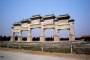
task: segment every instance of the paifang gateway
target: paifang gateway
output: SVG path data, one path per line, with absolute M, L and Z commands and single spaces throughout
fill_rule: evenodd
M 45 42 L 45 38 L 44 33 L 45 29 L 51 29 L 49 28 L 54 29 L 55 29 L 54 40 L 53 42 L 60 42 L 59 30 L 64 30 L 65 29 L 69 30 L 69 41 L 75 41 L 74 26 L 74 19 L 70 19 L 70 18 L 69 14 L 62 15 L 56 16 L 53 14 L 49 15 L 46 15 L 42 17 L 41 15 L 34 15 L 30 18 L 28 19 L 24 19 L 19 22 L 15 22 L 13 25 L 12 29 L 12 33 L 11 40 L 9 41 L 14 42 L 15 40 L 15 35 L 14 37 L 15 33 L 19 32 L 18 33 L 18 38 L 17 42 L 22 42 L 22 31 L 28 31 L 27 41 L 25 42 L 33 42 L 32 39 L 31 30 L 34 28 L 41 28 L 40 40 L 37 42 Z

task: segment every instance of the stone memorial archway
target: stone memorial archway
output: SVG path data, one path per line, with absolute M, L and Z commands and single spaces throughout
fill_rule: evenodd
M 40 41 L 41 42 L 45 42 L 45 38 L 44 33 L 45 29 L 51 28 L 55 29 L 54 40 L 54 42 L 59 42 L 60 41 L 59 30 L 68 29 L 70 32 L 69 37 L 69 41 L 75 41 L 74 26 L 73 27 L 74 21 L 73 19 L 68 19 L 71 17 L 67 14 L 63 15 L 56 16 L 58 17 L 54 16 L 54 14 L 50 14 L 52 15 L 47 15 L 43 16 L 43 17 L 39 15 L 35 15 L 33 16 L 29 19 L 23 19 L 22 21 L 14 23 L 12 29 L 12 36 L 10 41 L 14 41 L 14 33 L 17 32 L 19 33 L 18 40 L 20 43 L 22 41 L 22 37 L 21 34 L 22 36 L 22 31 L 25 30 L 27 30 L 28 31 L 27 42 L 32 42 L 31 30 L 34 28 L 41 28 Z

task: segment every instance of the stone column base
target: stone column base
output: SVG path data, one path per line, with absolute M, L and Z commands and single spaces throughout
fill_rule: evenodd
M 27 37 L 27 42 L 32 42 L 32 37 L 30 36 Z
M 22 37 L 20 36 L 18 36 L 18 42 L 21 42 L 22 41 Z
M 40 36 L 40 42 L 44 42 L 45 41 L 45 37 L 44 36 Z
M 75 36 L 74 35 L 70 35 L 69 37 L 69 41 L 75 41 Z
M 60 39 L 58 35 L 54 35 L 54 42 L 60 42 Z
M 10 42 L 15 41 L 14 36 L 11 36 L 11 40 L 9 41 L 12 41 Z

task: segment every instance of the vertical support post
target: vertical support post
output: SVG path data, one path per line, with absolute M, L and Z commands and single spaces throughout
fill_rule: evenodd
M 31 30 L 32 29 L 28 28 L 28 33 L 27 42 L 31 42 L 32 40 L 31 34 Z
M 59 42 L 60 41 L 59 34 L 59 29 L 58 31 L 57 27 L 55 27 L 55 33 L 54 38 L 54 42 Z
M 20 42 L 22 40 L 21 33 L 22 35 L 22 31 L 20 30 L 19 30 L 18 42 Z
M 43 24 L 41 27 L 41 33 L 40 38 L 40 42 L 44 42 L 45 40 L 44 33 Z
M 75 36 L 74 31 L 74 27 L 72 22 L 70 22 L 70 29 L 69 40 L 71 41 L 75 41 Z
M 12 29 L 11 40 L 9 41 L 14 41 L 14 36 L 15 32 L 13 31 L 13 27 Z

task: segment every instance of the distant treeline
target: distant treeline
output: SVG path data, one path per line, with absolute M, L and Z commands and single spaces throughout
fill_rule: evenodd
M 10 41 L 11 37 L 12 36 L 0 36 L 0 41 Z M 48 41 L 54 41 L 54 37 L 46 37 L 45 40 Z M 40 37 L 33 37 L 32 40 L 35 41 L 39 41 L 40 39 Z M 60 40 L 69 40 L 69 38 L 60 38 Z M 22 40 L 25 41 L 27 40 L 27 37 L 22 37 Z M 15 41 L 17 41 L 18 40 L 18 36 L 15 36 Z M 82 38 L 75 38 L 75 40 L 80 40 Z
M 8 41 L 12 38 L 10 36 L 0 36 L 0 41 Z

